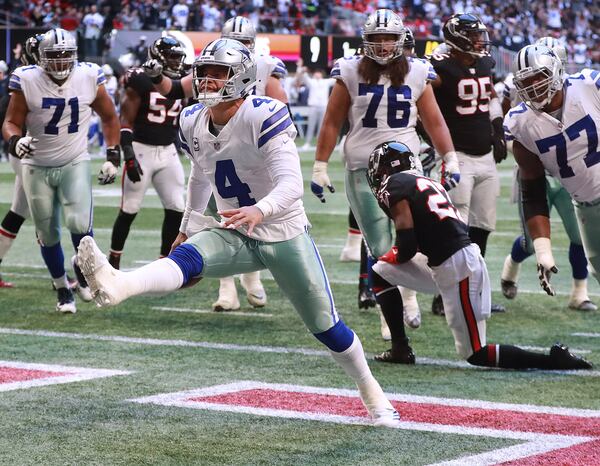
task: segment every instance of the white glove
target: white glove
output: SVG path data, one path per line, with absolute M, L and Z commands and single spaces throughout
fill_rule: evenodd
M 460 173 L 459 164 L 456 152 L 450 151 L 442 157 L 443 162 L 441 168 L 441 180 L 442 184 L 447 191 L 457 186 L 460 181 Z
M 34 152 L 36 148 L 34 144 L 38 142 L 38 139 L 29 136 L 25 136 L 20 138 L 17 142 L 15 146 L 14 151 L 15 155 L 20 159 L 24 158 L 28 158 L 34 155 Z
M 555 264 L 551 248 L 551 243 L 550 238 L 541 237 L 533 240 L 533 244 L 536 256 L 538 276 L 540 283 L 540 285 L 549 296 L 554 296 L 555 292 L 550 283 L 551 275 L 558 273 L 558 269 Z
M 327 187 L 330 192 L 334 194 L 335 189 L 331 183 L 330 179 L 327 173 L 327 167 L 328 163 L 321 161 L 315 161 L 313 168 L 313 173 L 311 183 L 311 190 L 323 203 L 326 202 L 324 196 L 324 192 L 323 187 Z
M 110 184 L 114 182 L 118 172 L 118 168 L 110 161 L 105 161 L 102 166 L 98 178 L 99 183 L 102 185 Z
M 143 63 L 142 67 L 146 75 L 151 78 L 156 78 L 162 74 L 163 68 L 162 64 L 158 60 L 154 59 L 150 59 Z

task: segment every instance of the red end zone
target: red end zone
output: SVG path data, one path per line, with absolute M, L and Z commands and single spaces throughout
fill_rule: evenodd
M 404 395 L 388 395 L 401 415 L 403 423 L 402 429 L 417 430 L 523 440 L 521 444 L 472 456 L 465 456 L 442 464 L 502 464 L 521 465 L 558 464 L 581 465 L 600 464 L 600 411 L 485 402 Z M 367 413 L 355 391 L 252 382 L 239 382 L 202 389 L 159 395 L 132 400 L 136 402 L 287 418 L 351 424 L 370 424 Z

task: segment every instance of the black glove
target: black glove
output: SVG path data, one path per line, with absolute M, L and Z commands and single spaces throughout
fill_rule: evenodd
M 506 142 L 504 137 L 503 120 L 502 118 L 497 118 L 492 121 L 492 136 L 493 156 L 496 163 L 500 163 L 507 158 L 507 151 Z
M 141 181 L 141 177 L 143 174 L 141 167 L 135 156 L 132 144 L 133 140 L 133 135 L 130 129 L 121 129 L 121 144 L 124 154 L 124 163 L 127 175 L 127 176 L 133 183 Z

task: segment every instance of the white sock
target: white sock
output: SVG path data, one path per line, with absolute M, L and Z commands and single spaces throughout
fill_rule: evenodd
M 355 333 L 353 342 L 350 347 L 341 353 L 330 351 L 333 358 L 355 382 L 360 393 L 363 403 L 371 415 L 377 411 L 394 409 L 381 388 L 379 384 L 372 374 L 366 360 L 361 342 Z
M 355 229 L 349 228 L 345 245 L 343 249 L 351 249 L 360 248 L 363 237 L 360 231 Z
M 512 282 L 517 283 L 521 265 L 522 264 L 515 262 L 512 258 L 510 254 L 505 259 L 502 271 L 501 278 L 503 280 Z
M 67 288 L 69 287 L 67 279 L 67 275 L 66 274 L 61 277 L 57 278 L 52 278 L 52 281 L 54 285 L 57 290 L 61 288 Z
M 240 276 L 240 280 L 244 288 L 248 290 L 262 287 L 260 280 L 260 271 L 245 273 Z
M 0 233 L 0 261 L 4 258 L 6 254 L 11 247 L 13 243 L 15 238 L 6 236 L 5 235 Z
M 237 295 L 237 291 L 235 283 L 235 279 L 233 275 L 229 277 L 224 277 L 220 279 L 219 292 L 219 296 L 220 294 L 229 292 Z
M 573 279 L 571 294 L 571 302 L 575 304 L 579 304 L 584 301 L 589 300 L 587 285 L 587 279 Z
M 172 259 L 166 258 L 162 258 L 133 271 L 127 272 L 122 272 L 120 277 L 126 283 L 120 288 L 127 289 L 128 297 L 144 294 L 167 294 L 180 288 L 183 284 L 183 273 L 177 264 Z

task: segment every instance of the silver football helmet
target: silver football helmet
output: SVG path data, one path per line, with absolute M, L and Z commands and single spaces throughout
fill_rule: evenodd
M 561 60 L 553 50 L 546 46 L 533 44 L 523 48 L 516 54 L 514 65 L 514 81 L 515 87 L 519 96 L 525 104 L 535 110 L 541 110 L 550 103 L 553 97 L 563 86 L 563 66 Z
M 249 94 L 256 81 L 256 64 L 249 51 L 240 41 L 229 39 L 218 39 L 209 43 L 201 52 L 192 65 L 193 81 L 193 97 L 208 107 L 212 107 L 217 104 L 242 98 Z M 228 68 L 227 78 L 223 79 L 214 78 L 206 73 L 205 68 L 212 65 L 216 65 Z M 209 90 L 211 81 L 220 84 L 219 89 L 214 91 Z
M 567 62 L 567 52 L 565 46 L 558 40 L 552 37 L 548 36 L 547 37 L 543 37 L 539 39 L 534 43 L 537 45 L 541 45 L 546 46 L 550 48 L 554 51 L 561 61 L 564 69 L 566 68 Z
M 242 42 L 252 52 L 254 52 L 256 35 L 256 31 L 250 20 L 242 16 L 236 16 L 226 21 L 223 26 L 221 36 L 222 38 L 233 39 Z
M 68 78 L 76 64 L 77 60 L 77 46 L 75 38 L 66 30 L 59 28 L 55 28 L 46 32 L 39 43 L 39 51 L 40 65 L 44 71 L 57 80 L 63 80 Z
M 406 35 L 406 30 L 399 15 L 388 9 L 379 9 L 370 15 L 364 25 L 362 34 L 363 46 L 365 55 L 375 61 L 380 65 L 384 65 L 397 58 L 403 55 L 403 48 Z M 384 43 L 374 41 L 372 36 L 380 34 L 391 34 L 397 37 L 394 43 L 391 47 Z

